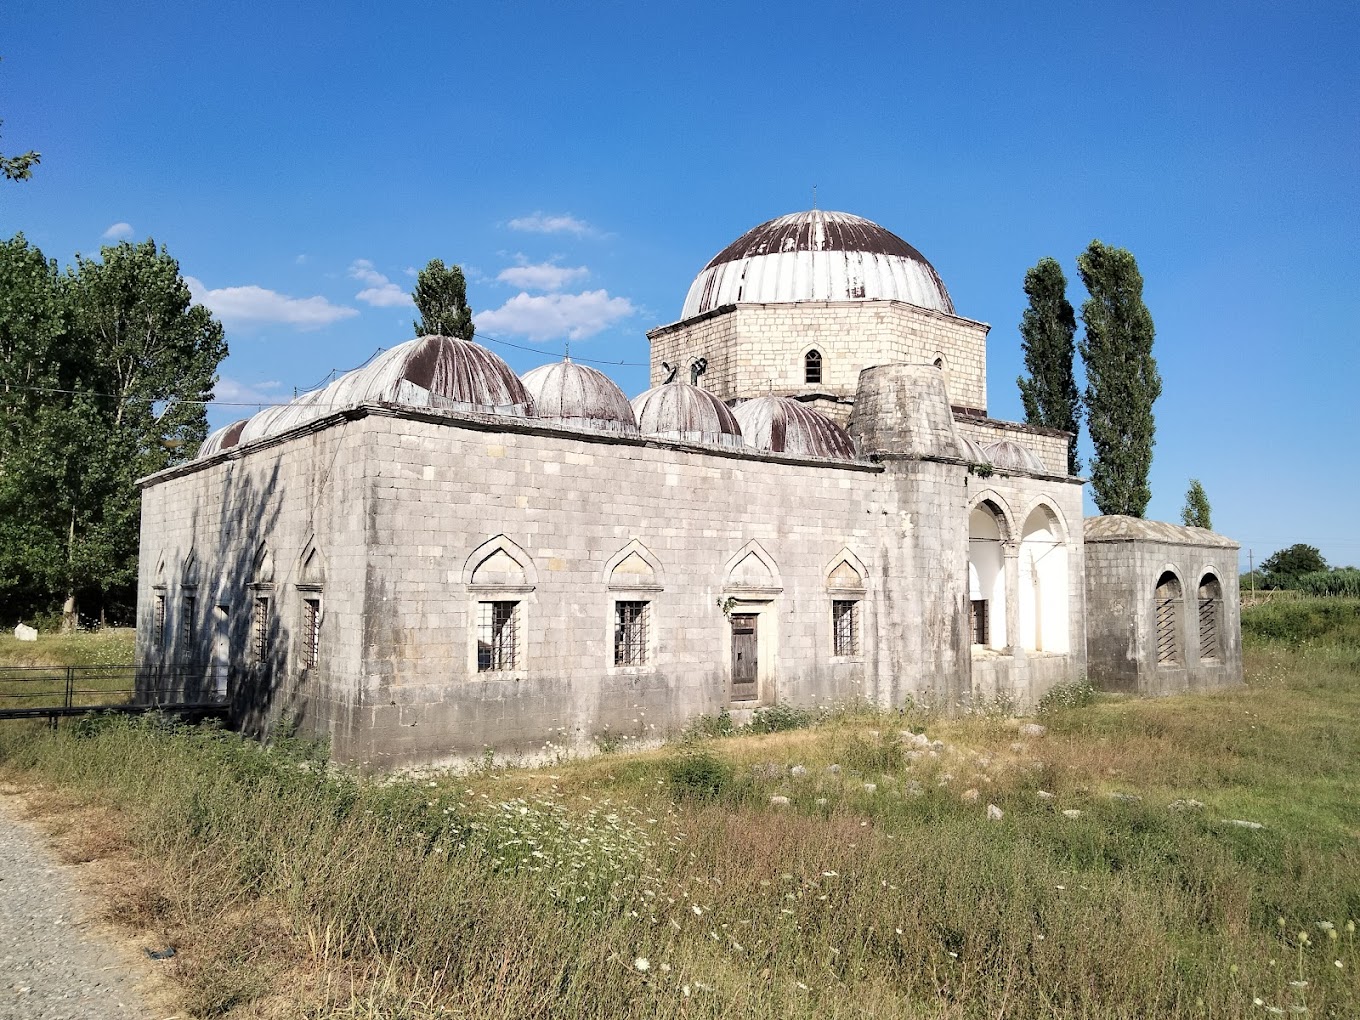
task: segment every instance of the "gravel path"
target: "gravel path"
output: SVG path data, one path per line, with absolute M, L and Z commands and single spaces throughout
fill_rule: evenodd
M 14 796 L 0 796 L 0 1020 L 150 1020 L 154 1015 L 137 990 L 138 975 L 131 972 L 126 951 L 119 951 L 100 937 L 90 919 L 91 909 L 77 892 L 74 867 L 61 864 L 36 831 L 18 821 L 19 807 Z

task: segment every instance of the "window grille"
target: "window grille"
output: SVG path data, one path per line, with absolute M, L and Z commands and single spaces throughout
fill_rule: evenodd
M 153 642 L 156 647 L 161 647 L 165 644 L 166 599 L 165 595 L 157 594 L 153 609 Z
M 270 608 L 270 597 L 261 595 L 254 597 L 252 605 L 251 642 L 252 659 L 257 662 L 266 661 L 269 650 Z
M 511 670 L 517 667 L 518 638 L 517 631 L 519 602 L 514 601 L 479 602 L 478 609 L 477 638 L 477 671 L 481 672 Z
M 972 644 L 977 645 L 988 646 L 990 642 L 989 623 L 989 602 L 985 599 L 979 600 L 970 600 L 970 630 L 972 634 Z
M 820 384 L 822 380 L 822 357 L 819 351 L 811 350 L 805 356 L 805 383 L 810 384 Z
M 303 599 L 303 631 L 302 668 L 309 669 L 315 667 L 319 660 L 319 632 L 321 617 L 321 601 L 318 596 Z
M 615 666 L 641 666 L 647 663 L 649 603 L 645 601 L 620 601 L 615 603 L 614 662 Z
M 1199 657 L 1205 660 L 1215 660 L 1221 657 L 1221 590 L 1216 579 L 1208 575 L 1200 584 L 1198 595 L 1198 615 L 1200 644 Z
M 194 643 L 196 638 L 196 612 L 197 598 L 193 595 L 186 595 L 183 600 L 183 613 L 181 623 L 181 641 L 185 655 L 192 655 Z
M 834 654 L 838 656 L 850 656 L 859 654 L 859 638 L 858 603 L 854 600 L 833 600 L 833 616 Z
M 1156 660 L 1158 665 L 1175 665 L 1181 661 L 1177 623 L 1181 601 L 1180 584 L 1174 576 L 1168 573 L 1163 575 L 1158 584 L 1155 596 L 1155 618 Z

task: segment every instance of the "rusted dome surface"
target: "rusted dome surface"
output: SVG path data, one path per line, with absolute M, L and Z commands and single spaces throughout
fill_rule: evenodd
M 769 395 L 741 402 L 733 410 L 746 443 L 758 449 L 798 456 L 833 459 L 851 460 L 855 458 L 854 442 L 842 428 L 825 416 L 800 401 L 788 397 Z
M 522 377 L 523 384 L 532 399 L 535 419 L 568 426 L 620 433 L 637 434 L 638 428 L 632 406 L 624 393 L 612 379 L 596 369 L 567 360 L 558 363 L 541 366 L 530 371 Z
M 660 438 L 709 443 L 732 447 L 744 446 L 741 427 L 730 409 L 717 396 L 695 385 L 673 382 L 649 389 L 632 400 L 632 407 L 640 430 L 643 434 Z
M 713 258 L 691 285 L 682 311 L 682 320 L 727 304 L 807 301 L 896 300 L 951 314 L 955 311 L 945 285 L 929 261 L 911 245 L 876 223 L 851 214 L 821 210 L 811 210 L 775 218 L 748 231 Z
M 232 448 L 239 443 L 241 434 L 249 419 L 240 419 L 210 433 L 201 446 L 197 456 L 201 458 Z
M 282 433 L 339 410 L 365 403 L 386 403 L 412 407 L 435 408 L 525 417 L 532 413 L 532 401 L 520 380 L 503 360 L 478 344 L 456 338 L 427 336 L 404 342 L 380 354 L 363 367 L 345 373 L 326 386 L 301 395 L 288 403 L 265 409 L 247 420 L 236 436 L 239 444 Z M 200 456 L 228 447 L 221 442 L 210 452 L 207 442 Z
M 1006 470 L 1015 470 L 1038 474 L 1050 474 L 1048 470 L 1035 452 L 1011 440 L 1000 440 L 981 445 L 987 461 L 995 468 Z

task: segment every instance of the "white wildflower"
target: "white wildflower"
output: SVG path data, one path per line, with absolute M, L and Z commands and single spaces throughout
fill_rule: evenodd
M 647 972 L 650 968 L 650 964 L 648 959 L 644 957 L 639 957 L 634 960 L 634 967 L 641 972 Z

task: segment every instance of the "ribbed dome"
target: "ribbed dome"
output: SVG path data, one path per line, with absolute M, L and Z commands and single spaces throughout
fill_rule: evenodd
M 625 394 L 609 377 L 596 369 L 567 360 L 538 367 L 525 374 L 522 381 L 533 402 L 535 419 L 568 426 L 634 434 L 638 431 L 634 412 Z
M 814 210 L 779 217 L 751 229 L 713 258 L 691 285 L 682 311 L 682 320 L 727 304 L 841 300 L 898 300 L 953 315 L 953 304 L 939 275 L 921 253 L 893 233 L 867 219 L 846 213 Z
M 1049 474 L 1048 470 L 1038 456 L 1031 450 L 1011 440 L 1000 440 L 994 442 L 983 444 L 982 449 L 991 465 L 996 468 L 1006 470 L 1016 470 L 1039 474 Z
M 672 382 L 649 389 L 632 400 L 632 407 L 642 434 L 660 438 L 710 443 L 733 447 L 744 446 L 741 428 L 731 411 L 718 397 L 700 387 L 684 383 Z
M 344 408 L 366 403 L 387 403 L 405 406 L 479 412 L 524 417 L 532 412 L 531 398 L 518 378 L 503 360 L 478 344 L 456 338 L 429 335 L 401 343 L 375 357 L 367 365 L 343 374 L 325 387 L 303 394 L 288 403 L 265 409 L 246 421 L 237 434 L 239 444 L 276 435 Z M 225 439 L 234 425 L 226 430 L 216 449 L 228 448 Z M 200 457 L 212 452 L 205 441 Z
M 962 452 L 963 459 L 972 464 L 985 464 L 990 463 L 989 456 L 981 445 L 971 438 L 961 433 L 958 436 Z
M 856 456 L 852 438 L 830 419 L 800 401 L 787 397 L 768 395 L 739 403 L 733 410 L 747 444 L 758 449 L 798 456 L 851 460 Z
M 206 457 L 238 445 L 241 433 L 249 419 L 240 419 L 210 433 L 200 447 L 197 457 Z

